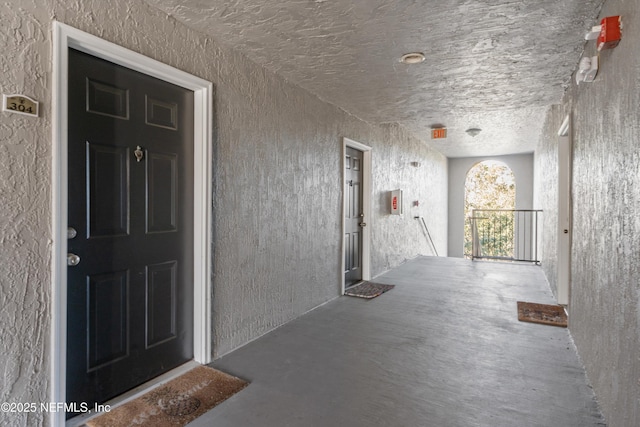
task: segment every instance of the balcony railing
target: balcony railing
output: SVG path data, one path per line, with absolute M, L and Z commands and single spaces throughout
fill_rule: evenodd
M 509 261 L 518 261 L 540 263 L 538 251 L 539 216 L 542 210 L 474 210 L 470 219 L 472 242 L 472 259 L 487 259 Z

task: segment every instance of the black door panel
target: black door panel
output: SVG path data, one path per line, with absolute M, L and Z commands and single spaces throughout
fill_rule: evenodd
M 68 242 L 69 252 L 80 256 L 79 264 L 68 268 L 67 349 L 67 401 L 72 402 L 103 402 L 193 358 L 193 92 L 71 49 L 69 53 L 69 125 L 68 158 L 69 226 L 77 230 L 77 236 Z
M 363 199 L 362 182 L 363 173 L 362 168 L 362 152 L 347 146 L 345 161 L 345 201 L 346 205 L 345 214 L 345 234 L 344 238 L 345 256 L 345 286 L 347 287 L 356 283 L 362 280 L 362 228 L 360 225 L 363 221 L 363 216 L 362 203 Z

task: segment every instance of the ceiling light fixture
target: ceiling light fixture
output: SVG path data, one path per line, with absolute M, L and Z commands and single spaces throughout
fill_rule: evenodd
M 415 64 L 423 62 L 426 58 L 424 54 L 420 52 L 413 52 L 409 53 L 403 54 L 399 61 L 402 62 L 406 64 Z
M 477 128 L 470 128 L 465 131 L 465 132 L 471 136 L 474 137 L 478 135 L 481 131 L 481 129 Z

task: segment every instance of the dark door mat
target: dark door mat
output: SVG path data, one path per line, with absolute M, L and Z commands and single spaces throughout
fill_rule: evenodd
M 394 288 L 396 285 L 391 285 L 381 284 L 370 282 L 363 282 L 363 283 L 349 288 L 345 290 L 345 295 L 362 298 L 371 299 L 376 297 Z
M 518 320 L 520 321 L 536 323 L 562 327 L 567 327 L 567 316 L 563 306 L 559 305 L 549 305 L 517 301 L 518 313 Z
M 188 423 L 244 388 L 248 385 L 245 381 L 205 366 L 195 368 L 176 378 L 121 406 L 115 408 L 85 423 L 90 427 L 113 427 L 126 425 L 164 427 L 171 427 L 184 426 Z

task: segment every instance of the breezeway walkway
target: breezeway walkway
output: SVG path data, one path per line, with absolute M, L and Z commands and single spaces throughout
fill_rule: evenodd
M 377 278 L 376 282 L 397 285 L 394 289 L 371 301 L 345 296 L 334 300 L 216 361 L 212 366 L 252 382 L 247 388 L 193 422 L 189 426 L 244 427 L 323 426 L 436 426 L 441 427 L 496 426 L 544 426 L 581 427 L 605 425 L 567 329 L 517 321 L 516 300 L 544 303 L 555 303 L 541 269 L 537 266 L 481 262 L 452 258 L 419 257 Z

